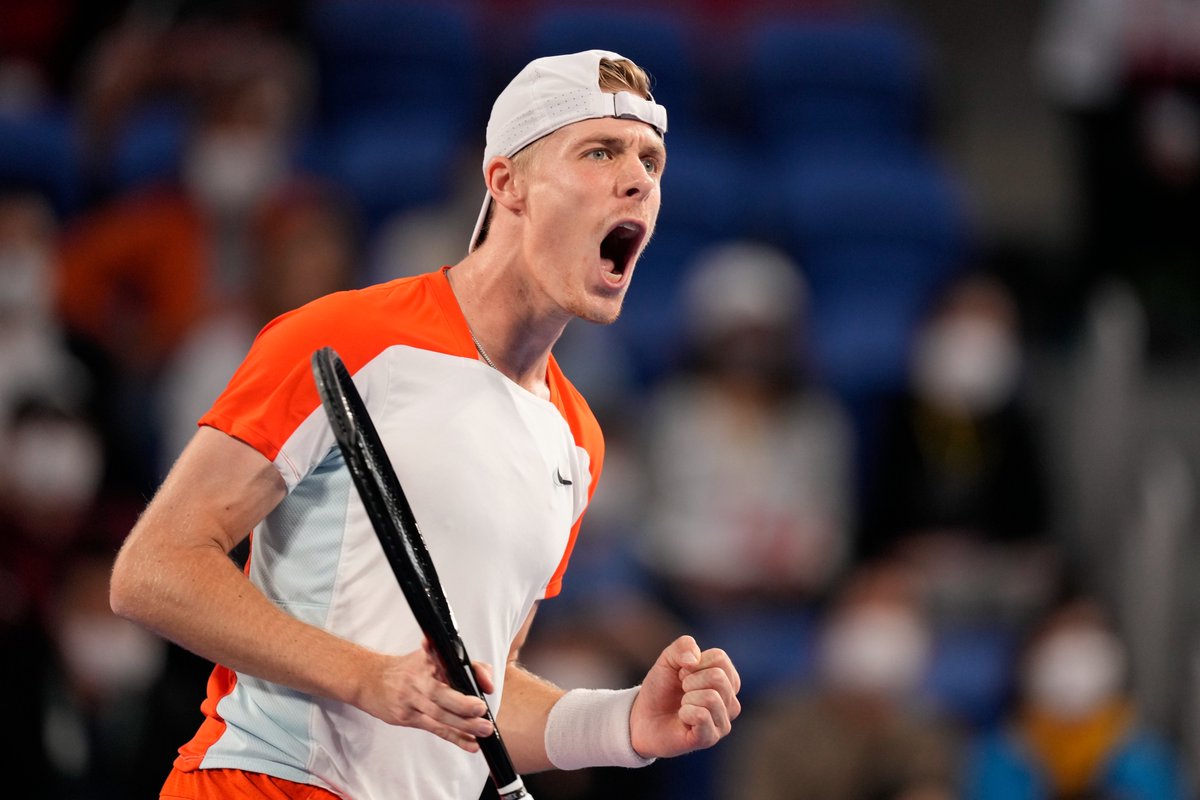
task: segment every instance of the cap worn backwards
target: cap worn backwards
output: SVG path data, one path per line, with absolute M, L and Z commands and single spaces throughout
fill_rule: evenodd
M 603 91 L 599 84 L 599 66 L 602 59 L 628 60 L 613 51 L 591 50 L 572 54 L 539 58 L 529 63 L 496 98 L 487 127 L 483 166 L 496 156 L 510 157 L 535 141 L 567 125 L 583 120 L 607 117 L 635 119 L 650 125 L 665 136 L 667 128 L 667 109 L 653 101 L 626 91 L 611 93 Z M 470 250 L 474 250 L 491 205 L 490 191 L 485 198 L 470 241 Z

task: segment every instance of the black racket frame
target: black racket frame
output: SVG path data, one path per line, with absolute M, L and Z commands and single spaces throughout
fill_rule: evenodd
M 474 670 L 414 514 L 359 392 L 338 353 L 328 346 L 313 352 L 311 364 L 316 386 L 335 439 L 390 566 L 412 612 L 441 663 L 449 686 L 464 694 L 486 700 L 475 679 Z M 489 707 L 485 714 L 494 727 L 492 735 L 477 740 L 501 800 L 532 800 L 514 766 Z

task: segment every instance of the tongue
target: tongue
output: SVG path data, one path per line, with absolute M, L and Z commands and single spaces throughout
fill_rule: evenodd
M 601 259 L 611 265 L 611 272 L 618 275 L 623 272 L 624 260 L 624 248 L 623 243 L 617 234 L 610 234 L 602 240 L 600 248 L 600 255 Z

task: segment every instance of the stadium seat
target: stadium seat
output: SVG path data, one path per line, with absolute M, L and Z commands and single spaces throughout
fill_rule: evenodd
M 908 343 L 922 312 L 938 288 L 968 264 L 971 240 L 970 216 L 964 193 L 947 171 L 928 157 L 895 158 L 875 156 L 857 158 L 800 158 L 779 166 L 783 204 L 772 212 L 809 279 L 812 292 L 811 345 L 826 379 L 847 397 L 896 389 L 905 378 Z
M 146 106 L 135 111 L 125 123 L 117 137 L 112 156 L 111 189 L 121 191 L 149 182 L 172 178 L 178 174 L 188 133 L 189 121 L 186 109 L 179 103 L 162 102 Z
M 473 16 L 465 5 L 359 0 L 327 0 L 313 4 L 306 23 L 319 74 L 319 123 L 332 126 L 367 115 L 425 114 L 436 110 L 447 127 L 444 135 L 461 136 L 465 124 L 479 113 L 481 80 L 479 64 L 481 49 L 477 42 Z
M 66 215 L 76 210 L 82 199 L 81 179 L 71 117 L 64 111 L 50 111 L 31 115 L 13 116 L 0 114 L 0 186 L 6 189 L 17 188 L 40 192 L 50 200 L 59 215 Z
M 457 167 L 459 141 L 446 135 L 445 122 L 437 116 L 426 118 L 400 115 L 396 117 L 374 116 L 346 123 L 324 133 L 319 147 L 322 152 L 321 162 L 315 169 L 344 186 L 358 201 L 369 234 L 394 213 L 411 207 L 440 202 L 455 188 L 451 177 Z
M 638 264 L 618 322 L 614 328 L 627 348 L 640 381 L 644 384 L 652 383 L 675 364 L 683 349 L 683 310 L 679 294 L 682 277 L 693 260 L 705 246 L 720 240 L 709 232 L 691 226 L 683 227 L 666 224 L 659 226 Z
M 942 710 L 965 725 L 979 729 L 986 728 L 1000 721 L 1009 701 L 1017 653 L 1017 637 L 1012 631 L 993 625 L 947 627 L 935 636 L 933 660 L 925 687 Z
M 891 16 L 865 16 L 845 14 L 829 16 L 760 18 L 749 24 L 746 36 L 747 54 L 746 89 L 757 101 L 748 104 L 753 126 L 767 146 L 780 150 L 815 147 L 847 149 L 907 147 L 920 138 L 925 112 L 925 54 L 919 38 L 904 21 Z

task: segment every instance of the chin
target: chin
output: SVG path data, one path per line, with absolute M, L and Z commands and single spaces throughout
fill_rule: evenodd
M 608 310 L 591 313 L 583 313 L 576 316 L 581 319 L 594 323 L 604 325 L 608 325 L 614 323 L 619 317 L 621 308 L 617 307 L 615 310 L 609 311 Z
M 584 298 L 573 311 L 576 317 L 593 323 L 605 325 L 611 324 L 619 318 L 623 305 L 624 293 L 614 297 L 592 297 Z

